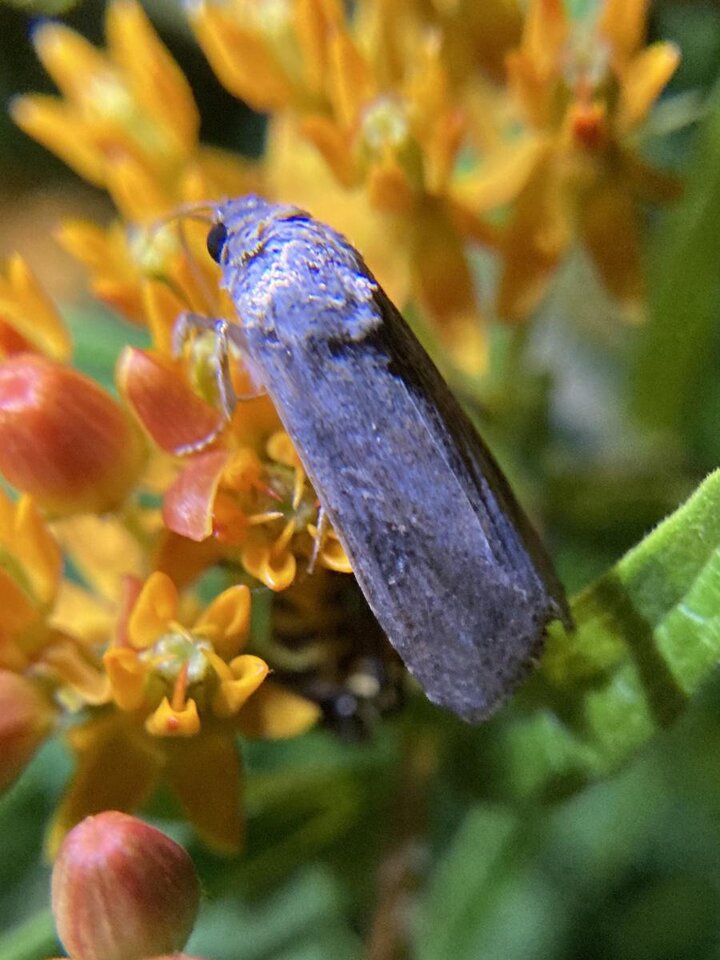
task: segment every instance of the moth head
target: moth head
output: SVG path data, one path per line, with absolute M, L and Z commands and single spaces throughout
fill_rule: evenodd
M 212 259 L 219 264 L 221 263 L 223 250 L 227 239 L 228 233 L 227 229 L 224 223 L 219 221 L 212 226 L 207 236 L 206 241 L 208 252 Z
M 218 204 L 215 210 L 216 222 L 210 230 L 207 237 L 207 245 L 210 256 L 222 265 L 233 257 L 242 260 L 243 256 L 256 249 L 266 232 L 276 222 L 285 220 L 308 219 L 310 215 L 294 206 L 275 203 L 253 194 L 249 194 Z M 230 243 L 232 243 L 232 253 L 228 253 Z

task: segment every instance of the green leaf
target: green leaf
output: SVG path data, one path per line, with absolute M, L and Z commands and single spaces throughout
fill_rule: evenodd
M 442 858 L 426 896 L 417 933 L 418 960 L 475 960 L 480 957 L 501 957 L 505 960 L 541 960 L 554 955 L 563 912 L 556 891 L 529 866 L 538 842 L 536 823 L 495 808 L 474 808 L 466 816 L 449 849 Z
M 720 314 L 720 274 L 717 269 L 717 224 L 720 217 L 720 94 L 718 90 L 711 102 L 700 137 L 693 169 L 688 176 L 686 195 L 668 215 L 651 265 L 649 283 L 650 321 L 639 333 L 632 385 L 632 402 L 635 413 L 648 425 L 660 429 L 681 432 L 697 402 L 703 378 L 716 376 L 709 363 Z
M 552 632 L 542 663 L 525 688 L 515 709 L 499 725 L 497 773 L 505 792 L 526 798 L 539 792 L 553 796 L 572 792 L 590 779 L 609 773 L 638 749 L 656 732 L 678 717 L 688 699 L 720 660 L 720 473 L 713 473 L 681 508 L 663 522 L 612 569 L 573 601 L 572 608 L 577 628 L 571 635 L 558 628 Z
M 244 903 L 233 890 L 230 896 L 206 903 L 187 949 L 190 953 L 212 957 L 216 960 L 269 960 L 311 960 L 326 957 L 340 957 L 352 960 L 360 955 L 360 944 L 344 918 L 345 902 L 341 891 L 330 873 L 320 866 L 307 866 L 275 894 L 261 902 Z
M 58 943 L 54 933 L 54 926 L 52 917 L 49 909 L 40 911 L 29 919 L 0 936 L 0 959 L 5 960 L 38 960 L 57 950 Z

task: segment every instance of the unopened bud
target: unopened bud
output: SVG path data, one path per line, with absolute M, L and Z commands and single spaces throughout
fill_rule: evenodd
M 25 353 L 11 357 L 0 364 L 0 471 L 12 485 L 34 497 L 43 507 L 57 513 L 102 512 L 118 506 L 130 490 L 143 465 L 142 442 L 129 418 L 115 400 L 93 381 L 75 370 L 36 354 Z
M 182 949 L 191 933 L 199 905 L 199 884 L 192 862 L 184 849 L 160 831 L 131 816 L 114 810 L 86 818 L 65 837 L 53 870 L 52 883 L 52 908 L 60 939 L 73 960 L 137 960 L 173 954 Z

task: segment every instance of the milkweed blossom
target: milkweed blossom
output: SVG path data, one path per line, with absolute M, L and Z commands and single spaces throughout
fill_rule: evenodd
M 647 164 L 639 152 L 637 133 L 678 64 L 678 51 L 666 42 L 644 46 L 647 0 L 604 0 L 590 19 L 571 20 L 560 0 L 439 4 L 361 0 L 350 13 L 341 0 L 195 0 L 187 5 L 188 22 L 221 84 L 267 118 L 266 152 L 258 162 L 200 142 L 200 117 L 190 86 L 135 0 L 109 0 L 104 50 L 58 22 L 43 22 L 33 33 L 34 48 L 61 95 L 20 94 L 10 106 L 15 122 L 91 184 L 107 191 L 117 213 L 108 225 L 71 218 L 58 225 L 58 242 L 86 269 L 89 292 L 124 320 L 147 330 L 149 345 L 123 349 L 116 367 L 117 395 L 71 366 L 72 345 L 61 316 L 24 260 L 13 256 L 0 278 L 0 470 L 13 494 L 0 492 L 0 738 L 0 785 L 9 785 L 45 737 L 56 731 L 69 743 L 76 767 L 49 832 L 51 852 L 76 823 L 105 809 L 135 811 L 164 784 L 202 837 L 218 851 L 237 851 L 243 836 L 241 751 L 243 739 L 295 737 L 332 714 L 336 691 L 344 691 L 370 721 L 402 702 L 400 668 L 374 625 L 355 637 L 345 609 L 361 602 L 339 539 L 321 520 L 317 495 L 268 397 L 259 393 L 240 353 L 231 344 L 226 372 L 239 403 L 224 410 L 215 331 L 180 326 L 181 314 L 233 319 L 233 309 L 206 248 L 208 223 L 182 212 L 251 191 L 303 206 L 349 235 L 394 301 L 416 318 L 448 363 L 476 375 L 486 364 L 488 313 L 515 324 L 528 323 L 572 245 L 582 245 L 607 289 L 634 318 L 642 314 L 641 202 L 673 198 L 678 182 Z M 480 289 L 473 259 L 482 253 L 497 265 L 497 286 Z

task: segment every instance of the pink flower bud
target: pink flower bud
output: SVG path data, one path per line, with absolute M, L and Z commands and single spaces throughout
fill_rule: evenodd
M 184 849 L 161 832 L 138 819 L 116 811 L 109 811 L 85 819 L 68 834 L 61 847 L 52 875 L 52 906 L 59 937 L 73 960 L 140 960 L 181 951 L 192 930 L 199 904 L 199 884 L 192 862 Z
M 120 504 L 137 478 L 143 464 L 142 442 L 129 418 L 113 398 L 89 378 L 68 367 L 36 354 L 25 353 L 10 357 L 0 364 L 0 472 L 17 488 L 32 495 L 45 508 L 61 514 L 109 510 Z

